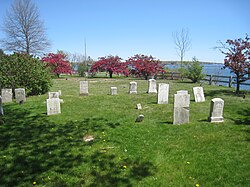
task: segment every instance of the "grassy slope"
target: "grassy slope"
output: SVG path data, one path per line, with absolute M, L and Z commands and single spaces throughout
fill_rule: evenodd
M 245 99 L 233 95 L 233 89 L 204 85 L 206 103 L 195 103 L 192 91 L 194 84 L 175 81 L 157 80 L 158 83 L 165 82 L 170 84 L 169 105 L 156 105 L 156 94 L 147 94 L 147 82 L 143 80 L 138 80 L 138 94 L 128 95 L 129 79 L 89 79 L 89 96 L 79 96 L 79 79 L 73 79 L 63 80 L 54 80 L 54 85 L 51 91 L 62 90 L 62 99 L 66 102 L 61 105 L 62 115 L 46 116 L 46 107 L 44 102 L 47 95 L 30 97 L 24 105 L 10 104 L 4 104 L 5 115 L 2 120 L 6 121 L 0 127 L 0 186 L 30 186 L 34 182 L 39 186 L 173 186 L 194 186 L 198 184 L 202 186 L 249 186 L 250 175 L 249 171 L 250 165 L 249 160 L 250 146 L 249 142 L 250 122 L 250 94 L 248 93 Z M 188 90 L 191 94 L 190 117 L 190 123 L 185 125 L 177 126 L 172 125 L 173 94 L 182 89 Z M 224 114 L 225 122 L 221 124 L 212 124 L 207 121 L 211 98 L 220 97 L 225 100 L 225 109 Z M 91 143 L 86 143 L 81 140 L 85 134 L 95 135 L 95 140 Z M 109 95 L 110 86 L 118 86 L 118 95 L 114 96 Z M 146 119 L 141 123 L 135 123 L 134 121 L 138 114 L 144 114 Z M 141 111 L 135 109 L 137 103 L 141 103 L 143 108 Z

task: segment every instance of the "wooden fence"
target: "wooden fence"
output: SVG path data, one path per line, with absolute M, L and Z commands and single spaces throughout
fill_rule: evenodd
M 207 81 L 210 85 L 220 83 L 225 83 L 229 86 L 227 87 L 232 87 L 233 84 L 236 84 L 236 77 L 230 76 L 211 75 L 206 74 L 203 80 L 203 81 Z M 167 72 L 165 73 L 156 75 L 158 76 L 156 77 L 162 79 L 177 80 L 182 78 L 180 73 L 174 72 Z M 250 83 L 246 83 L 242 82 L 239 84 L 250 86 Z

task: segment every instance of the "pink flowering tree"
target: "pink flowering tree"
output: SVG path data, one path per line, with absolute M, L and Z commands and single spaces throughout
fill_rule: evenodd
M 220 50 L 225 56 L 224 62 L 224 66 L 225 68 L 229 68 L 236 76 L 236 82 L 237 86 L 236 88 L 236 92 L 238 95 L 240 88 L 240 83 L 245 81 L 249 79 L 250 71 L 250 43 L 249 41 L 250 39 L 247 34 L 244 39 L 241 38 L 233 40 L 228 40 L 227 39 L 226 44 L 221 43 L 222 47 L 218 47 Z
M 70 74 L 72 73 L 72 69 L 70 63 L 70 62 L 65 59 L 67 57 L 64 54 L 60 53 L 55 54 L 53 53 L 49 53 L 48 55 L 42 58 L 42 61 L 46 63 L 48 67 L 50 67 L 53 74 L 57 75 L 58 79 L 60 76 L 60 74 Z
M 130 68 L 130 74 L 135 75 L 140 77 L 144 77 L 146 81 L 148 78 L 148 76 L 153 76 L 157 74 L 158 73 L 165 72 L 165 71 L 162 65 L 159 60 L 157 60 L 153 57 L 140 54 L 138 54 L 132 57 L 127 60 L 127 63 Z
M 110 56 L 100 57 L 98 61 L 93 64 L 90 71 L 93 72 L 101 71 L 105 71 L 109 73 L 110 78 L 112 78 L 113 74 L 123 74 L 127 76 L 129 73 L 127 68 L 127 64 L 123 62 L 120 61 L 122 60 L 119 56 L 115 56 L 109 55 Z

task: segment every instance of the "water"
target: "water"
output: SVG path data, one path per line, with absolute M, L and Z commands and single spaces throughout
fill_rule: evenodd
M 226 68 L 224 69 L 223 67 L 224 65 L 220 63 L 217 64 L 211 63 L 210 64 L 206 63 L 207 64 L 203 64 L 203 74 L 215 75 L 224 76 L 235 76 L 235 74 L 230 72 L 230 69 Z M 166 66 L 170 71 L 174 69 L 178 69 L 180 66 L 180 64 L 167 64 Z M 250 85 L 241 85 L 240 88 L 240 90 L 250 90 Z M 218 82 L 217 84 L 219 85 L 228 86 L 228 83 L 224 83 Z M 250 80 L 248 80 L 243 83 L 250 83 Z M 236 84 L 231 85 L 234 87 L 236 87 Z M 225 80 L 224 78 L 223 80 Z M 235 83 L 235 80 L 234 81 Z

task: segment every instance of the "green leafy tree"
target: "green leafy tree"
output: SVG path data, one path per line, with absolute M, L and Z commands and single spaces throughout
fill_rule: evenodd
M 51 85 L 51 78 L 50 73 L 48 68 L 46 68 L 45 64 L 38 59 L 33 57 L 33 56 L 26 54 L 21 54 L 15 53 L 11 55 L 2 55 L 0 58 L 0 88 L 11 88 L 13 89 L 21 87 L 26 89 L 26 93 L 29 95 L 37 95 L 46 93 L 49 89 Z
M 79 76 L 84 77 L 86 72 L 88 71 L 88 66 L 84 63 L 79 63 L 78 66 L 77 71 L 79 75 Z
M 186 69 L 184 73 L 185 77 L 186 77 L 191 80 L 192 80 L 193 84 L 194 83 L 198 82 L 203 79 L 205 75 L 203 74 L 202 73 L 203 67 L 196 57 L 193 57 L 193 58 L 192 62 L 187 63 L 186 65 Z

